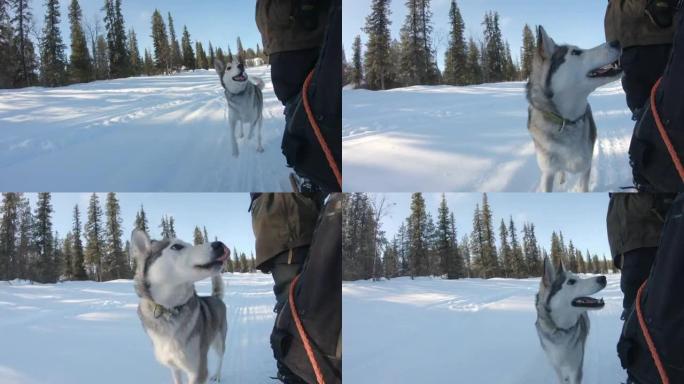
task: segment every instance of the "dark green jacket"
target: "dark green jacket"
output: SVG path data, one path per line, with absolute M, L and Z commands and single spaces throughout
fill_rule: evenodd
M 674 36 L 674 26 L 667 29 L 662 29 L 652 22 L 645 12 L 648 0 L 609 0 L 605 18 L 605 33 L 607 42 L 619 41 L 623 48 L 628 48 L 634 46 L 641 46 L 667 44 L 672 44 Z
M 319 214 L 319 209 L 315 201 L 303 195 L 294 193 L 266 193 L 259 196 L 253 203 L 251 209 L 253 230 L 256 240 L 256 260 L 257 268 L 274 257 L 284 252 L 310 244 Z
M 256 9 L 256 22 L 262 37 L 265 53 L 269 55 L 274 53 L 319 48 L 323 44 L 331 1 L 327 0 L 313 1 L 318 5 L 314 15 L 317 19 L 317 27 L 312 30 L 306 29 L 303 25 L 300 9 L 301 0 L 257 0 Z
M 661 195 L 638 193 L 619 193 L 611 195 L 607 218 L 607 225 L 608 237 L 612 255 L 617 264 L 620 257 L 623 253 L 639 248 L 658 247 L 663 225 L 671 199 Z

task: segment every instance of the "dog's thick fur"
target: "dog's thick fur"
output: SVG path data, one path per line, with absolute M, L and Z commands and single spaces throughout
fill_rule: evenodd
M 138 308 L 138 314 L 144 329 L 152 341 L 157 360 L 171 369 L 175 384 L 182 384 L 184 373 L 190 384 L 206 383 L 208 376 L 208 350 L 212 346 L 219 358 L 218 371 L 211 377 L 212 381 L 220 381 L 222 360 L 224 354 L 227 329 L 226 306 L 222 300 L 224 284 L 220 274 L 223 263 L 229 256 L 229 250 L 223 243 L 217 242 L 195 246 L 176 239 L 150 240 L 145 231 L 135 230 L 132 235 L 131 244 L 131 252 L 137 263 L 135 278 L 135 288 L 140 300 Z M 195 293 L 194 282 L 212 276 L 212 296 L 202 298 Z
M 229 62 L 225 64 L 219 59 L 215 59 L 215 70 L 218 75 L 225 94 L 228 105 L 228 116 L 232 138 L 232 154 L 235 158 L 239 156 L 239 151 L 237 143 L 236 130 L 238 123 L 240 126 L 240 138 L 244 138 L 244 124 L 248 124 L 250 128 L 248 139 L 252 139 L 256 129 L 257 139 L 257 152 L 262 153 L 264 150 L 262 144 L 263 109 L 263 96 L 262 91 L 264 87 L 264 83 L 259 79 L 255 79 L 256 84 L 251 82 L 245 71 L 243 64 Z
M 587 97 L 597 88 L 620 78 L 622 72 L 617 63 L 621 52 L 616 43 L 604 44 L 585 51 L 573 45 L 558 45 L 547 34 L 543 27 L 539 27 L 537 47 L 534 57 L 532 71 L 527 85 L 528 113 L 528 129 L 535 144 L 538 163 L 542 173 L 541 177 L 540 190 L 544 192 L 551 192 L 557 179 L 561 184 L 565 182 L 565 173 L 580 174 L 579 191 L 588 192 L 593 154 L 597 133 L 596 127 Z
M 604 306 L 603 300 L 589 297 L 603 289 L 607 285 L 605 276 L 582 279 L 570 272 L 564 270 L 562 262 L 556 272 L 549 258 L 544 258 L 544 270 L 536 300 L 537 320 L 535 324 L 541 345 L 555 370 L 560 384 L 580 384 L 582 380 L 584 350 L 590 327 L 587 310 L 600 309 Z

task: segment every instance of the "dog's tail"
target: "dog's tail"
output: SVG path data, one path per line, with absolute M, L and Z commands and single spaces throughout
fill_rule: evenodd
M 221 274 L 217 274 L 212 277 L 212 296 L 221 299 L 223 299 L 224 293 L 224 283 Z

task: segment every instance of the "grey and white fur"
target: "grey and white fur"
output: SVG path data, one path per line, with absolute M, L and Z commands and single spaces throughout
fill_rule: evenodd
M 590 323 L 587 311 L 603 308 L 604 304 L 603 299 L 596 299 L 589 296 L 601 291 L 606 285 L 606 276 L 601 276 L 583 279 L 564 269 L 562 262 L 556 272 L 549 258 L 544 258 L 544 270 L 536 300 L 537 319 L 535 326 L 542 346 L 557 375 L 560 384 L 580 384 L 582 381 L 585 344 L 589 333 Z
M 216 58 L 215 63 L 215 69 L 220 79 L 228 105 L 228 116 L 232 138 L 232 154 L 235 158 L 239 156 L 239 151 L 237 143 L 236 130 L 239 123 L 240 131 L 239 138 L 244 138 L 244 124 L 250 125 L 250 129 L 248 139 L 252 139 L 256 129 L 257 139 L 257 152 L 261 153 L 264 152 L 262 144 L 263 110 L 263 96 L 262 91 L 264 87 L 264 82 L 257 78 L 252 82 L 245 71 L 243 64 L 239 63 L 229 62 L 225 64 L 220 60 Z
M 542 27 L 538 27 L 538 39 L 533 61 L 532 70 L 527 84 L 528 114 L 528 128 L 535 145 L 538 164 L 541 170 L 540 191 L 551 192 L 557 180 L 562 185 L 565 181 L 565 173 L 580 174 L 578 190 L 586 193 L 589 188 L 594 148 L 597 136 L 597 129 L 587 97 L 597 88 L 620 78 L 622 73 L 618 63 L 621 51 L 617 43 L 605 44 L 587 50 L 571 45 L 557 45 Z
M 222 242 L 194 246 L 176 239 L 151 240 L 144 231 L 136 230 L 132 232 L 131 245 L 131 253 L 137 263 L 135 278 L 135 290 L 140 299 L 138 309 L 138 314 L 144 329 L 152 342 L 156 359 L 171 370 L 175 384 L 182 384 L 184 375 L 190 384 L 198 384 L 205 383 L 209 377 L 208 370 L 208 352 L 211 346 L 219 357 L 218 369 L 210 380 L 220 382 L 222 361 L 225 349 L 227 329 L 226 306 L 222 300 L 224 287 L 220 272 L 225 261 L 229 256 L 229 250 Z M 197 296 L 193 283 L 212 276 L 212 295 L 208 297 Z

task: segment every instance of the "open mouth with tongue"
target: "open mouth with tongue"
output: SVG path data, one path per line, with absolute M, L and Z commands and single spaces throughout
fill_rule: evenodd
M 603 308 L 605 304 L 603 298 L 597 299 L 590 297 L 578 297 L 572 300 L 572 306 L 580 308 L 598 309 Z
M 232 76 L 232 81 L 233 80 L 237 82 L 243 82 L 247 80 L 247 77 L 245 73 L 243 72 L 238 75 L 233 77 Z
M 615 62 L 608 64 L 590 71 L 587 75 L 589 78 L 593 78 L 614 77 L 619 75 L 622 73 L 622 69 L 620 65 L 619 60 L 616 60 Z
M 199 265 L 195 265 L 195 268 L 202 269 L 210 269 L 220 267 L 224 264 L 224 262 L 228 259 L 230 255 L 230 251 L 228 248 L 224 246 L 223 253 L 212 261 L 209 262 L 204 264 Z

